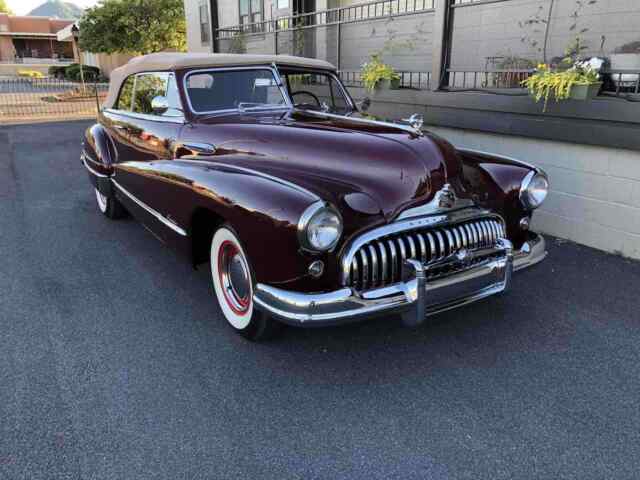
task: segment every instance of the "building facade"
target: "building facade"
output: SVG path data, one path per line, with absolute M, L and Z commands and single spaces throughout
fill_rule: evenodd
M 640 0 L 377 0 L 365 2 L 350 0 L 185 0 L 189 51 L 284 54 L 321 58 L 334 64 L 355 100 L 374 95 L 370 113 L 389 119 L 407 118 L 413 113 L 422 113 L 429 128 L 459 146 L 520 158 L 548 170 L 551 178 L 551 195 L 534 221 L 541 232 L 640 259 Z M 597 98 L 589 100 L 550 101 L 546 110 L 530 96 L 521 83 L 542 63 L 560 66 L 568 55 L 585 58 L 598 57 L 605 62 L 600 74 L 603 84 Z M 371 92 L 363 89 L 359 71 L 374 54 L 401 74 L 400 89 Z
M 72 24 L 74 20 L 65 20 L 42 17 L 14 16 L 0 13 L 0 61 L 6 63 L 14 62 L 19 63 L 45 63 L 60 60 L 68 60 L 73 61 L 74 55 L 72 43 L 68 41 L 58 41 L 57 32 Z

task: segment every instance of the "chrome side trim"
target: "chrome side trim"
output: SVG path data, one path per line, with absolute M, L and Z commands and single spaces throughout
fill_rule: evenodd
M 110 176 L 96 171 L 87 163 L 86 154 L 83 152 L 81 155 L 81 159 L 83 164 L 85 167 L 89 172 L 97 177 L 102 178 L 110 178 Z
M 188 236 L 186 231 L 180 227 L 148 205 L 140 200 L 119 184 L 116 180 L 112 178 L 111 180 L 114 186 L 115 186 L 125 195 L 135 203 L 139 206 L 145 210 L 159 221 L 177 233 L 182 236 Z

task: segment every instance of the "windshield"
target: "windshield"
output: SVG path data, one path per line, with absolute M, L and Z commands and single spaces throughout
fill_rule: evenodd
M 322 111 L 339 114 L 346 114 L 352 112 L 352 107 L 336 77 L 327 72 L 311 72 L 306 70 L 286 69 L 280 68 L 279 72 L 286 87 L 292 102 L 296 108 Z
M 213 71 L 199 71 L 189 74 L 186 79 L 186 90 L 192 109 L 196 113 L 209 113 L 227 110 L 235 110 L 246 111 L 286 107 L 286 102 L 281 90 L 278 86 L 272 71 L 266 69 Z

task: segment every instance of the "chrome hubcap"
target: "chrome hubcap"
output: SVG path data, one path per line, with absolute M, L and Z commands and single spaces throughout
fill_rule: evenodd
M 246 313 L 250 305 L 250 291 L 251 293 L 249 271 L 245 260 L 238 248 L 232 243 L 227 241 L 222 244 L 220 248 L 218 262 L 220 276 L 220 280 L 225 298 L 229 306 L 235 313 L 240 314 Z

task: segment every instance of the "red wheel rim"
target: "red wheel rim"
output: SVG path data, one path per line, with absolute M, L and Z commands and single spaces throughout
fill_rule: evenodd
M 225 240 L 220 246 L 218 252 L 218 271 L 220 283 L 225 300 L 230 309 L 236 314 L 242 316 L 247 313 L 251 304 L 251 292 L 249 270 L 246 262 L 238 246 L 229 240 Z

